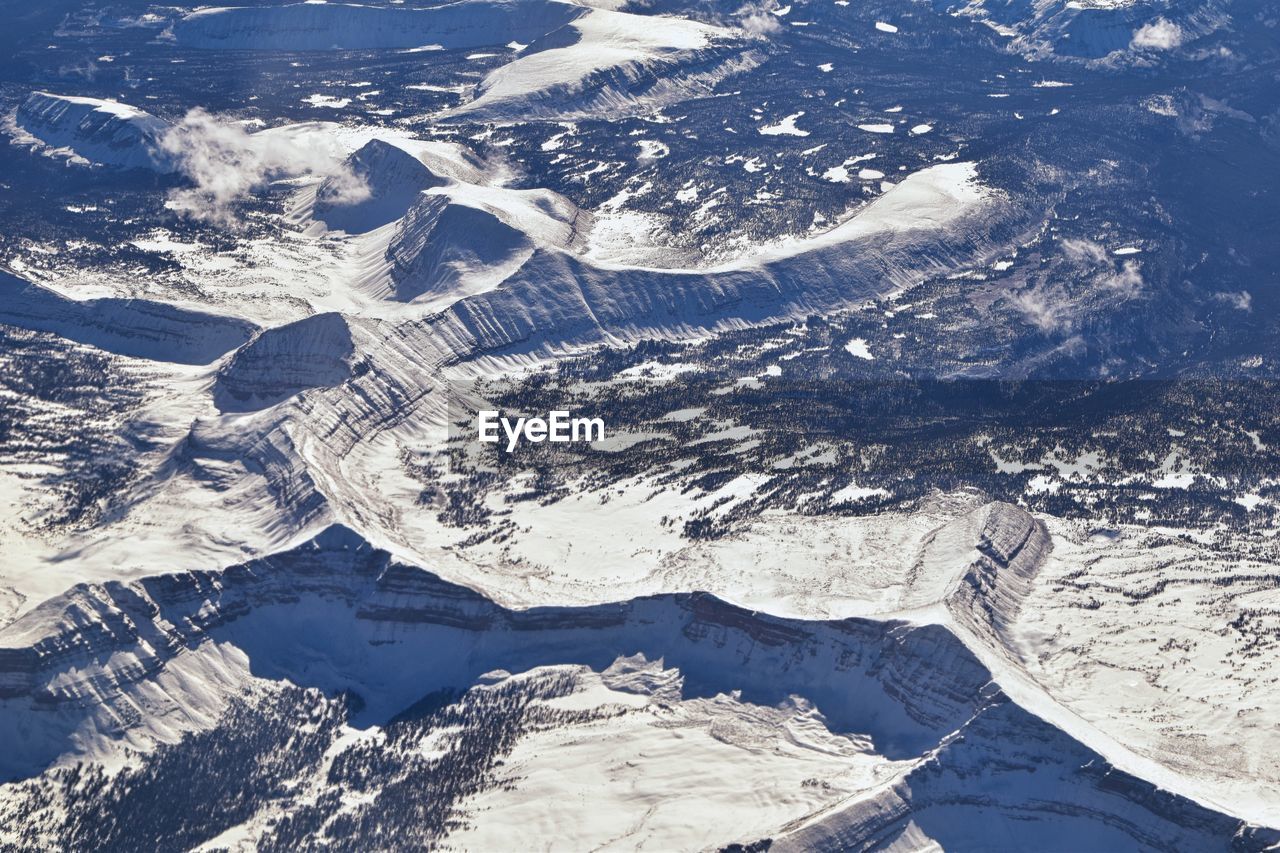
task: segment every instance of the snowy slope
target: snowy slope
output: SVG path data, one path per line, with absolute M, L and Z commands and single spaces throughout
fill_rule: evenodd
M 220 370 L 213 392 L 215 403 L 222 412 L 249 411 L 270 406 L 310 388 L 336 385 L 350 377 L 354 371 L 355 349 L 346 322 L 338 313 L 324 313 L 265 331 L 237 351 Z
M 337 3 L 306 3 L 277 6 L 200 9 L 180 19 L 172 28 L 173 39 L 181 46 L 205 49 L 306 51 L 436 47 L 444 50 L 522 45 L 520 56 L 486 75 L 476 88 L 475 98 L 455 114 L 570 113 L 634 108 L 637 102 L 653 104 L 697 91 L 704 92 L 730 72 L 748 67 L 752 61 L 741 57 L 741 39 L 732 31 L 672 16 L 642 15 L 563 2 L 537 0 L 503 3 L 468 0 L 425 9 Z M 703 52 L 716 41 L 734 43 L 721 51 Z M 572 109 L 556 103 L 566 98 L 585 98 Z M 650 89 L 644 98 L 636 98 L 636 91 Z
M 751 66 L 755 60 L 742 55 L 740 39 L 733 31 L 674 17 L 635 14 L 594 7 L 568 25 L 576 32 L 568 45 L 552 40 L 487 74 L 476 88 L 476 98 L 455 111 L 454 116 L 506 117 L 516 115 L 534 116 L 613 115 L 653 107 L 684 97 L 706 94 L 722 78 Z M 712 49 L 718 41 L 725 46 Z
M 882 431 L 844 397 L 891 404 L 919 377 L 1121 377 L 1168 369 L 1253 377 L 1275 370 L 1274 247 L 1241 223 L 1273 220 L 1273 47 L 1266 13 L 1220 1 L 710 4 L 466 0 L 450 3 L 258 3 L 234 7 L 38 8 L 12 23 L 22 45 L 6 72 L 0 235 L 0 779 L 0 845 L 26 849 L 291 849 L 396 842 L 425 848 L 780 849 L 1264 849 L 1278 844 L 1276 638 L 1274 423 L 1188 405 L 1175 435 L 1204 440 L 1161 461 L 1137 400 L 1086 448 L 1075 410 L 1009 414 L 1002 389 L 976 399 L 981 429 L 964 436 L 947 409 Z M 509 374 L 532 376 L 518 405 L 563 388 L 613 401 L 629 426 L 560 468 L 455 468 L 445 432 L 457 391 Z M 729 418 L 692 437 L 703 391 L 730 411 L 764 401 L 756 426 Z M 792 419 L 803 428 L 775 459 L 763 449 Z M 580 354 L 559 384 L 537 371 Z M 1027 449 L 1047 422 L 1060 446 Z
M 95 163 L 122 168 L 136 168 L 172 171 L 174 167 L 158 149 L 158 142 L 171 127 L 168 123 L 140 109 L 115 101 L 32 92 L 18 109 L 15 116 L 18 143 L 30 140 L 52 156 L 65 156 L 82 163 Z
M 0 322 L 33 330 L 52 332 L 70 340 L 87 343 L 106 351 L 154 361 L 204 365 L 247 342 L 257 327 L 245 321 L 179 308 L 163 303 L 111 298 L 91 299 L 79 301 L 65 298 L 45 288 L 0 270 Z
M 432 172 L 419 158 L 402 148 L 374 138 L 349 156 L 345 162 L 345 173 L 353 176 L 367 188 L 367 197 L 357 201 L 348 200 L 344 185 L 327 176 L 316 189 L 312 215 L 331 229 L 355 233 L 367 232 L 404 216 L 423 190 L 444 183 L 444 179 Z
M 707 595 L 661 596 L 587 608 L 502 609 L 481 596 L 391 559 L 338 526 L 298 549 L 231 569 L 77 588 L 4 628 L 2 726 L 11 733 L 41 731 L 6 758 L 6 772 L 23 776 L 78 753 L 111 759 L 123 741 L 151 750 L 185 728 L 208 729 L 248 674 L 362 696 L 353 720 L 361 728 L 403 718 L 417 700 L 448 686 L 512 685 L 510 672 L 540 679 L 550 666 L 573 665 L 583 681 L 548 707 L 578 713 L 519 739 L 495 785 L 467 799 L 461 844 L 483 846 L 513 825 L 489 820 L 534 798 L 553 810 L 516 831 L 533 844 L 552 827 L 583 844 L 602 844 L 618 831 L 582 798 L 589 792 L 647 809 L 645 837 L 675 839 L 687 817 L 681 782 L 701 790 L 698 774 L 772 754 L 782 772 L 763 782 L 751 816 L 705 825 L 705 843 L 778 836 L 805 848 L 824 838 L 861 846 L 901 835 L 953 844 L 1025 844 L 1052 849 L 1139 844 L 1178 847 L 1218 846 L 1248 827 L 1110 768 L 1103 759 L 1008 700 L 990 680 L 992 676 L 946 628 L 893 621 L 803 622 L 738 609 Z M 541 756 L 570 749 L 590 758 L 578 774 L 550 773 Z M 630 761 L 608 748 L 626 731 L 646 745 Z M 119 713 L 143 700 L 152 711 L 121 725 Z M 388 750 L 386 779 L 412 764 Z M 450 761 L 446 738 L 426 754 Z M 624 764 L 606 777 L 592 776 L 615 760 Z M 21 789 L 10 789 L 5 802 L 23 804 Z M 614 706 L 595 722 L 585 711 Z M 641 802 L 620 799 L 639 785 Z M 692 729 L 688 738 L 672 740 L 672 730 Z
M 392 265 L 391 278 L 396 299 L 407 301 L 441 294 L 458 295 L 469 290 L 481 290 L 500 283 L 534 252 L 534 243 L 526 234 L 507 224 L 491 211 L 453 202 L 445 195 L 431 195 L 420 200 L 399 225 L 386 251 Z

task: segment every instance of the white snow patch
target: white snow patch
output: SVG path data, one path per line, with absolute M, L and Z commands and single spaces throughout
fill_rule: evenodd
M 639 140 L 637 144 L 640 150 L 637 159 L 642 161 L 651 160 L 662 159 L 670 154 L 670 149 L 666 144 L 659 141 L 651 140 Z
M 1233 498 L 1233 502 L 1244 507 L 1247 511 L 1252 512 L 1260 505 L 1268 501 L 1261 496 L 1256 494 L 1248 493 Z
M 867 360 L 873 360 L 875 357 L 871 352 L 865 339 L 861 338 L 855 338 L 848 343 L 844 347 L 847 352 L 855 357 Z
M 760 135 L 790 135 L 794 136 L 805 137 L 809 135 L 808 131 L 801 130 L 796 127 L 795 122 L 805 114 L 803 110 L 794 114 L 788 116 L 778 123 L 773 125 L 767 126 L 759 129 Z
M 320 94 L 313 94 L 303 99 L 303 102 L 315 107 L 339 109 L 348 106 L 352 100 L 351 98 L 341 98 Z
M 1060 490 L 1061 484 L 1055 481 L 1049 475 L 1041 474 L 1033 478 L 1029 481 L 1026 488 L 1027 492 L 1035 494 L 1042 493 L 1051 494 L 1055 494 Z
M 829 500 L 833 504 L 861 502 L 876 497 L 889 497 L 890 493 L 882 488 L 867 488 L 853 483 L 833 493 Z
M 706 411 L 705 407 L 692 407 L 676 410 L 665 414 L 660 420 L 665 421 L 682 423 L 690 421 L 698 417 Z
M 1192 468 L 1176 453 L 1169 453 L 1158 472 L 1162 475 L 1151 482 L 1154 488 L 1172 489 L 1187 489 L 1194 483 L 1196 476 L 1196 471 Z

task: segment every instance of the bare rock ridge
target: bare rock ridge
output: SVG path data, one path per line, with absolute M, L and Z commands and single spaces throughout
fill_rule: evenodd
M 789 828 L 777 842 L 787 849 L 910 842 L 914 831 L 961 846 L 1014 837 L 1041 850 L 1138 845 L 1176 849 L 1257 848 L 1280 839 L 1113 769 L 1098 755 L 1012 702 L 991 682 L 991 674 L 946 627 L 861 619 L 822 622 L 777 618 L 735 607 L 704 593 L 662 595 L 599 606 L 508 610 L 475 592 L 395 560 L 346 527 L 334 526 L 294 549 L 219 571 L 195 572 L 75 587 L 0 630 L 0 731 L 10 736 L 35 724 L 57 736 L 32 741 L 14 737 L 0 769 L 6 778 L 28 778 L 88 747 L 81 733 L 94 731 L 99 752 L 119 738 L 144 749 L 163 734 L 145 731 L 149 718 L 183 721 L 186 731 L 210 725 L 208 702 L 228 703 L 247 674 L 359 697 L 361 725 L 379 725 L 437 690 L 468 688 L 490 671 L 522 672 L 547 665 L 574 664 L 602 672 L 620 658 L 641 654 L 681 673 L 683 698 L 732 694 L 766 707 L 800 695 L 817 706 L 830 730 L 864 735 L 876 753 L 909 764 L 904 777 Z M 998 545 L 1007 560 L 1015 541 L 1000 536 Z M 140 701 L 152 709 L 147 718 L 135 714 Z
M 444 179 L 434 173 L 415 156 L 401 148 L 375 138 L 350 155 L 345 162 L 346 172 L 360 181 L 367 190 L 368 196 L 349 202 L 350 190 L 346 182 L 328 176 L 317 189 L 313 216 L 331 228 L 353 233 L 363 233 L 401 218 L 413 204 L 423 190 L 444 184 Z
M 282 401 L 306 389 L 339 384 L 354 375 L 355 349 L 346 320 L 338 313 L 323 313 L 262 332 L 255 339 L 238 350 L 218 373 L 213 392 L 215 403 L 222 412 L 240 412 L 258 410 Z
M 900 713 L 884 716 L 886 749 L 944 735 L 954 716 L 971 713 L 987 677 L 958 644 L 945 643 L 946 671 L 931 672 L 935 655 L 916 655 L 918 641 L 932 649 L 941 639 L 937 629 L 863 620 L 822 623 L 780 619 L 732 606 L 704 593 L 661 595 L 590 607 L 503 608 L 482 595 L 395 560 L 343 525 L 333 525 L 311 540 L 291 550 L 223 570 L 155 576 L 130 583 L 83 584 L 45 603 L 0 631 L 0 690 L 8 699 L 29 698 L 48 708 L 109 703 L 180 655 L 212 639 L 253 645 L 284 668 L 288 656 L 325 643 L 367 645 L 367 668 L 329 673 L 338 680 L 325 688 L 363 687 L 374 701 L 376 685 L 399 690 L 397 670 L 405 651 L 419 654 L 429 635 L 416 635 L 413 628 L 462 630 L 484 645 L 512 644 L 511 654 L 543 655 L 526 641 L 545 631 L 554 654 L 583 654 L 591 661 L 611 661 L 620 651 L 604 639 L 584 645 L 558 635 L 565 631 L 624 632 L 632 643 L 652 625 L 680 636 L 646 639 L 658 643 L 702 642 L 719 650 L 728 641 L 743 642 L 760 656 L 786 655 L 815 644 L 828 647 L 822 656 L 841 670 L 876 660 L 870 676 L 885 683 Z M 290 631 L 282 630 L 294 617 L 311 618 L 304 606 L 312 598 L 323 601 L 347 623 L 327 637 L 298 636 L 299 646 L 288 648 Z M 462 668 L 476 677 L 494 666 L 490 660 L 432 661 L 427 670 Z M 812 672 L 797 672 L 811 689 L 846 691 Z M 234 628 L 251 617 L 264 620 L 264 636 Z M 921 684 L 909 690 L 904 680 L 920 678 Z M 72 677 L 67 668 L 90 667 Z
M 1013 624 L 1041 564 L 1051 548 L 1050 536 L 1042 523 L 1029 513 L 1007 504 L 993 503 L 989 508 L 977 545 L 979 556 L 970 566 L 946 602 L 953 617 L 982 636 L 994 634 L 1000 646 L 1005 646 L 1006 629 Z
M 930 756 L 884 789 L 843 804 L 774 838 L 770 851 L 917 849 L 989 850 L 1022 849 L 1072 853 L 1083 850 L 1163 850 L 1212 849 L 1240 851 L 1268 851 L 1280 838 L 1279 831 L 1236 822 L 1169 793 L 1146 781 L 1115 769 L 1087 748 L 1001 695 L 941 744 Z

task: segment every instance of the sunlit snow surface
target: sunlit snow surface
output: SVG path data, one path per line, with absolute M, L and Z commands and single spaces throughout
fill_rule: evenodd
M 1280 250 L 1256 224 L 1276 221 L 1273 14 L 1212 3 L 881 4 L 796 2 L 782 5 L 464 0 L 452 3 L 255 3 L 229 8 L 57 2 L 10 23 L 0 96 L 0 742 L 0 845 L 23 849 L 367 849 L 392 836 L 409 848 L 695 849 L 768 842 L 778 849 L 1263 849 L 1280 841 L 1276 656 L 1277 274 Z M 460 396 L 504 393 L 512 405 L 542 405 L 550 387 L 574 408 L 608 400 L 609 436 L 578 456 L 522 457 L 493 469 L 449 429 Z M 1071 382 L 1141 380 L 1118 399 Z M 966 409 L 963 382 L 990 396 Z M 1156 381 L 1207 380 L 1204 392 Z

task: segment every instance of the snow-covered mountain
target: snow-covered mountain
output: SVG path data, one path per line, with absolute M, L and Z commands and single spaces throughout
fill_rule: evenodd
M 346 173 L 353 176 L 366 187 L 368 194 L 364 199 L 350 199 L 343 182 L 331 176 L 324 179 L 316 189 L 312 215 L 329 227 L 354 233 L 363 233 L 405 216 L 424 190 L 445 183 L 444 179 L 436 175 L 419 158 L 397 146 L 374 138 L 349 156 L 344 164 Z
M 65 339 L 89 344 L 103 351 L 150 360 L 191 364 L 206 364 L 246 344 L 256 328 L 251 322 L 175 307 L 164 303 L 106 297 L 84 300 L 69 299 L 37 284 L 0 272 L 0 292 L 4 295 L 0 308 L 0 320 L 8 325 L 40 332 L 49 332 Z
M 950 3 L 258 2 L 227 8 L 60 2 L 12 18 L 14 53 L 0 67 L 0 628 L 0 848 L 17 850 L 504 849 L 1266 850 L 1280 847 L 1277 551 L 1280 253 L 1265 231 L 1277 208 L 1274 10 L 1232 2 Z M 605 420 L 604 440 L 503 450 L 473 440 L 477 408 L 529 415 L 564 409 Z
M 615 737 L 631 741 L 647 786 L 660 778 L 726 774 L 761 750 L 783 750 L 769 770 L 783 775 L 755 789 L 762 808 L 746 822 L 728 814 L 697 831 L 702 842 L 775 838 L 782 847 L 866 846 L 881 843 L 981 846 L 1010 840 L 1051 850 L 1125 846 L 1200 847 L 1271 838 L 1129 775 L 1008 698 L 994 675 L 946 628 L 893 620 L 802 621 L 767 617 L 702 594 L 653 597 L 591 607 L 507 611 L 478 594 L 391 559 L 346 528 L 334 527 L 294 550 L 225 570 L 77 587 L 5 628 L 3 725 L 10 732 L 44 732 L 7 756 L 5 772 L 22 776 L 78 754 L 118 762 L 125 743 L 168 757 L 185 729 L 227 737 L 225 713 L 246 683 L 282 680 L 346 698 L 340 727 L 290 784 L 328 788 L 339 763 L 372 761 L 377 773 L 351 789 L 330 787 L 331 805 L 290 796 L 238 821 L 226 814 L 187 831 L 270 843 L 282 820 L 299 820 L 315 838 L 338 832 L 343 798 L 364 790 L 355 814 L 382 822 L 392 785 L 423 772 L 413 756 L 426 756 L 435 775 L 469 770 L 461 743 L 427 725 L 407 752 L 395 727 L 454 694 L 471 703 L 490 691 L 565 679 L 529 707 L 552 717 L 508 732 L 488 760 L 506 759 L 451 815 L 459 843 L 484 847 L 496 840 L 483 813 L 523 813 L 532 798 L 574 846 L 589 846 L 617 835 L 616 825 L 573 793 L 632 809 L 624 779 L 592 781 L 602 755 L 562 779 L 549 803 L 545 775 L 567 770 L 540 757 L 564 726 L 597 744 Z M 1012 508 L 990 511 L 973 571 L 994 581 L 1024 559 L 1034 522 Z M 56 814 L 79 807 L 55 771 L 17 790 L 11 809 L 37 809 L 33 836 L 68 844 Z M 86 830 L 108 844 L 129 837 L 128 817 L 169 770 L 144 758 L 116 799 L 109 823 Z M 649 795 L 648 837 L 685 844 L 682 802 L 718 792 L 678 782 Z M 537 820 L 504 826 L 503 837 L 540 838 Z M 973 802 L 986 808 L 982 822 L 958 817 Z M 789 791 L 780 783 L 808 773 L 820 774 Z M 425 842 L 437 836 L 424 824 L 412 836 Z M 150 709 L 144 717 L 121 712 L 142 704 Z M 329 765 L 330 782 L 311 778 Z M 556 711 L 572 712 L 555 726 Z
M 267 407 L 288 399 L 307 389 L 341 384 L 354 374 L 355 348 L 345 320 L 339 313 L 326 313 L 311 316 L 287 325 L 266 330 L 248 344 L 238 349 L 219 372 L 213 392 L 215 404 L 224 412 L 254 410 Z
M 114 101 L 37 92 L 32 92 L 16 111 L 15 124 L 18 131 L 14 142 L 30 141 L 52 156 L 64 155 L 86 164 L 98 164 L 112 167 L 172 170 L 172 165 L 159 149 L 159 141 L 170 129 L 170 124 L 142 110 Z

